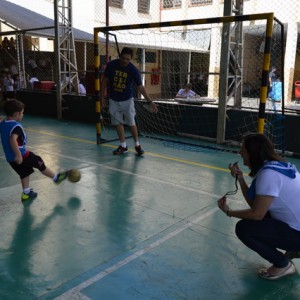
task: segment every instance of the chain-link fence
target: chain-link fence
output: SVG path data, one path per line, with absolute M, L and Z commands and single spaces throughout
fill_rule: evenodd
M 93 85 L 92 81 L 94 69 L 93 62 L 93 40 L 92 36 L 94 27 L 134 24 L 215 17 L 224 16 L 224 4 L 228 5 L 228 1 L 187 0 L 135 1 L 114 0 L 106 1 L 86 1 L 74 0 L 69 1 L 72 5 L 72 23 L 75 30 L 76 50 L 79 76 L 87 87 L 88 93 L 93 93 Z M 284 68 L 277 62 L 278 52 L 282 51 L 280 37 L 277 29 L 278 25 L 275 23 L 273 36 L 271 65 L 276 67 L 282 78 L 284 73 L 285 99 L 286 105 L 296 99 L 295 91 L 296 83 L 300 76 L 300 71 L 297 22 L 299 18 L 297 14 L 299 4 L 297 0 L 281 1 L 264 1 L 260 0 L 250 1 L 232 1 L 232 15 L 236 14 L 237 3 L 243 3 L 239 13 L 248 14 L 269 12 L 273 11 L 276 18 L 285 25 L 285 41 L 287 54 L 285 60 Z M 217 83 L 211 81 L 211 86 L 206 86 L 209 73 L 219 72 L 211 66 L 211 49 L 214 42 L 209 35 L 204 37 L 206 41 L 203 46 L 202 54 L 193 54 L 192 68 L 188 70 L 189 74 L 179 74 L 176 60 L 168 62 L 168 67 L 173 69 L 173 76 L 176 85 L 170 86 L 170 90 L 162 93 L 167 97 L 172 97 L 178 88 L 184 85 L 185 81 L 192 80 L 200 95 L 206 95 L 208 88 L 214 89 Z M 30 63 L 38 65 L 37 74 L 38 79 L 55 81 L 53 74 L 55 66 L 53 59 L 54 55 L 53 36 L 49 38 L 40 31 L 35 34 L 30 32 L 26 34 L 26 38 L 24 51 L 26 51 L 25 60 L 26 72 L 30 73 Z M 250 96 L 257 98 L 260 70 L 253 69 L 251 62 L 245 61 L 243 67 L 243 84 L 244 106 L 254 105 L 255 101 L 250 102 L 246 99 Z M 35 0 L 31 1 L 18 0 L 10 2 L 18 5 L 22 5 L 26 8 L 54 20 L 54 1 L 48 0 Z M 1 69 L 6 71 L 12 65 L 18 65 L 18 57 L 9 52 L 2 52 L 0 64 Z M 264 32 L 262 26 L 262 31 L 254 35 L 250 44 L 255 50 L 255 56 L 259 57 L 263 51 L 263 40 Z M 148 51 L 146 64 L 147 72 L 161 68 L 154 65 L 152 61 L 148 59 L 151 54 L 151 43 L 144 42 L 143 48 Z M 10 20 L 3 20 L 1 27 L 1 32 L 10 31 L 14 29 L 18 29 L 16 25 L 8 26 Z M 2 48 L 6 50 L 6 38 L 16 40 L 16 34 L 1 37 Z M 185 39 L 188 29 L 185 25 L 177 29 L 181 36 L 181 40 Z M 140 52 L 142 47 L 136 47 L 136 42 L 124 41 L 120 43 L 120 48 L 126 43 Z M 250 34 L 245 27 L 244 31 L 246 52 L 248 47 Z M 151 88 L 151 80 L 146 80 L 146 87 Z M 135 63 L 139 66 L 142 65 L 137 56 Z M 260 22 L 255 22 L 254 26 L 261 26 Z M 109 54 L 110 58 L 114 58 L 116 54 Z M 104 62 L 106 53 L 101 58 Z M 30 14 L 25 16 L 30 19 Z M 105 45 L 103 40 L 103 50 Z
M 92 36 L 94 27 L 146 23 L 214 17 L 218 17 L 224 15 L 224 5 L 231 1 L 185 0 L 169 0 L 153 1 L 149 0 L 133 1 L 116 0 L 88 1 L 73 0 L 69 1 L 72 5 L 72 19 L 73 27 L 80 30 L 75 37 L 76 43 L 78 70 L 85 84 L 90 81 L 93 71 L 93 43 Z M 285 41 L 294 47 L 288 47 L 289 57 L 286 61 L 284 70 L 276 63 L 277 68 L 281 74 L 285 72 L 285 80 L 286 92 L 285 96 L 287 103 L 295 99 L 294 84 L 299 78 L 300 74 L 299 51 L 297 45 L 298 35 L 297 30 L 298 10 L 299 4 L 297 0 L 283 1 L 264 1 L 260 0 L 250 1 L 245 0 L 241 12 L 245 14 L 261 13 L 273 11 L 276 18 L 286 26 Z M 44 74 L 45 68 L 48 73 L 53 73 L 53 55 L 54 47 L 52 41 L 39 38 L 44 34 L 40 31 L 37 35 L 28 35 L 24 51 L 29 51 L 27 62 L 32 58 L 41 70 L 38 75 L 43 80 L 54 80 L 54 75 Z M 203 86 L 210 70 L 209 69 L 210 49 L 212 41 L 205 46 L 207 52 L 199 56 L 200 65 L 196 62 L 193 69 L 189 70 L 191 80 L 196 81 L 197 76 L 199 81 L 194 84 L 200 87 L 199 94 L 203 95 L 208 87 Z M 54 1 L 48 0 L 35 0 L 31 1 L 17 0 L 12 2 L 25 7 L 50 18 L 54 19 Z M 243 65 L 244 73 L 244 96 L 256 96 L 257 84 L 260 70 L 252 70 L 251 63 L 247 62 Z M 276 60 L 277 53 L 281 48 L 275 24 L 271 64 Z M 262 53 L 264 31 L 256 35 L 257 42 L 252 44 L 258 56 Z M 8 64 L 18 63 L 18 57 L 8 58 L 8 54 L 4 52 L 4 56 L 1 60 L 1 69 L 7 70 Z M 186 77 L 180 74 L 173 76 L 182 77 L 178 80 L 177 87 L 171 87 L 170 96 L 174 94 L 175 90 L 184 84 Z M 8 21 L 3 20 L 1 32 L 13 30 L 4 24 Z M 187 28 L 183 25 L 180 30 L 184 39 Z M 235 15 L 236 1 L 232 1 L 232 14 Z M 6 38 L 2 36 L 2 48 L 6 48 Z M 151 46 L 145 43 L 144 48 L 151 51 Z M 8 35 L 8 39 L 16 39 L 16 36 Z M 151 81 L 147 80 L 145 84 L 151 86 Z M 297 34 L 288 32 L 295 29 Z M 137 59 L 134 63 L 141 64 Z M 135 48 L 135 42 L 130 45 Z M 176 64 L 175 62 L 174 70 L 176 74 Z M 150 67 L 152 62 L 147 61 Z M 91 35 L 87 38 L 86 33 Z M 245 35 L 249 34 L 245 30 Z M 87 88 L 91 92 L 94 90 Z M 13 28 L 17 27 L 11 24 Z
M 225 15 L 253 14 L 273 12 L 276 19 L 273 30 L 271 47 L 270 66 L 277 69 L 273 81 L 281 82 L 281 92 L 271 93 L 271 78 L 266 109 L 270 111 L 281 111 L 282 105 L 290 114 L 298 111 L 297 101 L 300 97 L 300 63 L 298 35 L 298 13 L 300 4 L 298 0 L 276 1 L 253 0 L 249 1 L 199 0 L 162 0 L 158 1 L 148 0 L 133 1 L 119 0 L 75 0 L 71 1 L 63 0 L 72 6 L 72 17 L 68 16 L 72 22 L 76 53 L 78 76 L 84 87 L 83 93 L 94 95 L 95 78 L 93 29 L 96 27 L 137 24 L 217 17 Z M 191 28 L 185 24 L 167 31 L 163 28 L 159 28 L 155 31 L 125 31 L 111 38 L 108 47 L 104 35 L 100 40 L 100 62 L 103 69 L 107 61 L 118 57 L 119 47 L 128 46 L 134 49 L 133 63 L 141 70 L 146 88 L 154 99 L 174 99 L 178 90 L 188 82 L 192 83 L 195 91 L 200 97 L 210 99 L 218 103 L 219 97 L 220 66 L 222 27 L 205 25 L 200 28 Z M 54 89 L 57 70 L 55 60 L 54 29 L 41 29 L 42 26 L 54 25 L 54 0 L 48 0 L 10 0 L 3 1 L 15 6 L 10 13 L 5 14 L 4 5 L 1 11 L 1 54 L 0 58 L 1 80 L 1 89 L 4 93 L 4 97 L 10 96 L 18 89 Z M 252 20 L 237 30 L 232 23 L 232 30 L 228 71 L 228 105 L 257 110 L 259 106 L 263 52 L 266 27 L 264 21 Z M 14 79 L 13 91 L 2 84 L 7 73 Z M 235 97 L 241 87 L 241 102 L 237 104 Z M 37 26 L 39 30 L 19 31 Z M 40 16 L 43 16 L 40 23 L 36 23 Z M 281 26 L 285 28 L 282 36 Z M 32 22 L 24 25 L 25 20 Z M 67 92 L 76 92 L 69 88 Z M 239 33 L 241 39 L 236 39 Z M 32 82 L 36 78 L 39 82 Z M 240 74 L 235 71 L 239 68 Z M 234 50 L 239 47 L 239 52 Z

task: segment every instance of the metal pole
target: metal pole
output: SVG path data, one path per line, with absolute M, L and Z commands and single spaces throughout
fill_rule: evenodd
M 56 69 L 55 73 L 56 91 L 56 97 L 57 113 L 57 117 L 58 119 L 62 119 L 62 114 L 61 87 L 61 74 L 60 69 L 61 71 L 60 51 L 60 36 L 59 27 L 58 6 L 58 1 L 60 0 L 54 0 L 54 13 L 55 33 L 55 37 L 54 41 L 55 47 L 55 53 Z
M 258 118 L 258 122 L 257 129 L 258 133 L 264 133 L 265 115 L 265 108 L 266 104 L 268 87 L 269 73 L 270 66 L 271 48 L 271 42 L 272 38 L 273 26 L 274 14 L 270 13 L 267 18 L 266 36 L 265 41 L 265 45 L 263 63 L 262 77 L 262 81 L 260 95 L 259 113 Z

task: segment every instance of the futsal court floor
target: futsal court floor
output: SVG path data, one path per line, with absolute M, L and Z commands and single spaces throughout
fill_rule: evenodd
M 81 181 L 75 184 L 67 181 L 58 186 L 37 171 L 31 177 L 31 187 L 38 192 L 38 197 L 29 205 L 23 205 L 20 200 L 21 190 L 19 179 L 5 161 L 2 148 L 0 152 L 0 242 L 0 299 L 24 300 L 35 299 L 131 300 L 136 299 L 175 300 L 238 299 L 242 300 L 263 299 L 300 299 L 300 276 L 296 274 L 277 281 L 267 281 L 257 277 L 256 270 L 269 264 L 247 248 L 237 239 L 234 232 L 237 219 L 228 217 L 217 208 L 216 200 L 230 190 L 234 190 L 234 181 L 227 169 L 228 163 L 242 160 L 237 153 L 207 149 L 196 151 L 184 151 L 166 144 L 142 137 L 140 141 L 146 153 L 142 158 L 134 154 L 132 138 L 128 139 L 129 152 L 121 156 L 111 155 L 119 142 L 115 140 L 96 146 L 96 130 L 94 125 L 62 121 L 25 115 L 23 122 L 28 138 L 28 148 L 43 157 L 48 167 L 56 171 L 77 168 L 82 172 Z M 231 208 L 241 208 L 245 206 L 240 190 L 229 198 Z M 114 130 L 105 129 L 104 133 L 116 137 Z M 300 160 L 288 159 L 299 167 Z M 294 260 L 296 266 L 300 271 L 300 260 Z

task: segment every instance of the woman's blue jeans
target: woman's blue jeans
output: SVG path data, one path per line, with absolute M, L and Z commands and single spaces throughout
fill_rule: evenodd
M 286 267 L 288 265 L 289 261 L 279 249 L 289 251 L 300 251 L 300 231 L 293 229 L 285 223 L 268 217 L 261 220 L 240 220 L 236 225 L 236 236 L 248 247 L 259 254 L 262 257 L 272 263 L 275 267 L 280 268 Z

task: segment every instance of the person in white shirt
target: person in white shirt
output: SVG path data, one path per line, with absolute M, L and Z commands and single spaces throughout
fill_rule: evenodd
M 4 76 L 2 85 L 3 83 L 4 100 L 15 97 L 14 96 L 14 80 L 12 78 L 10 73 L 8 72 L 7 71 L 5 78 Z
M 300 203 L 299 199 L 300 191 L 300 175 L 295 166 L 283 160 L 283 158 L 276 153 L 270 140 L 263 134 L 256 133 L 247 135 L 244 139 L 240 153 L 243 159 L 244 165 L 248 166 L 250 170 L 249 176 L 253 177 L 253 181 L 249 187 L 243 176 L 243 173 L 237 164 L 229 164 L 229 168 L 233 177 L 239 182 L 244 197 L 249 207 L 245 209 L 231 210 L 226 202 L 226 195 L 218 200 L 218 206 L 227 216 L 241 219 L 236 225 L 236 235 L 246 246 L 256 252 L 263 258 L 270 262 L 272 266 L 266 269 L 260 270 L 258 274 L 261 278 L 272 280 L 295 273 L 296 269 L 291 259 L 299 257 L 300 249 Z
M 79 82 L 79 94 L 86 95 L 86 90 L 84 82 L 84 79 L 80 79 Z
M 190 83 L 188 83 L 184 89 L 180 89 L 176 95 L 176 98 L 189 98 L 198 97 L 200 96 L 196 94 L 192 89 L 192 84 Z
M 79 94 L 86 95 L 86 89 L 82 83 L 80 83 L 79 86 Z
M 34 89 L 34 82 L 39 82 L 39 79 L 37 77 L 33 76 L 29 79 L 29 84 L 31 89 Z
M 14 90 L 13 84 L 14 86 L 14 80 L 12 78 L 10 73 L 7 73 L 5 79 L 4 77 L 3 83 L 4 91 L 10 92 Z

